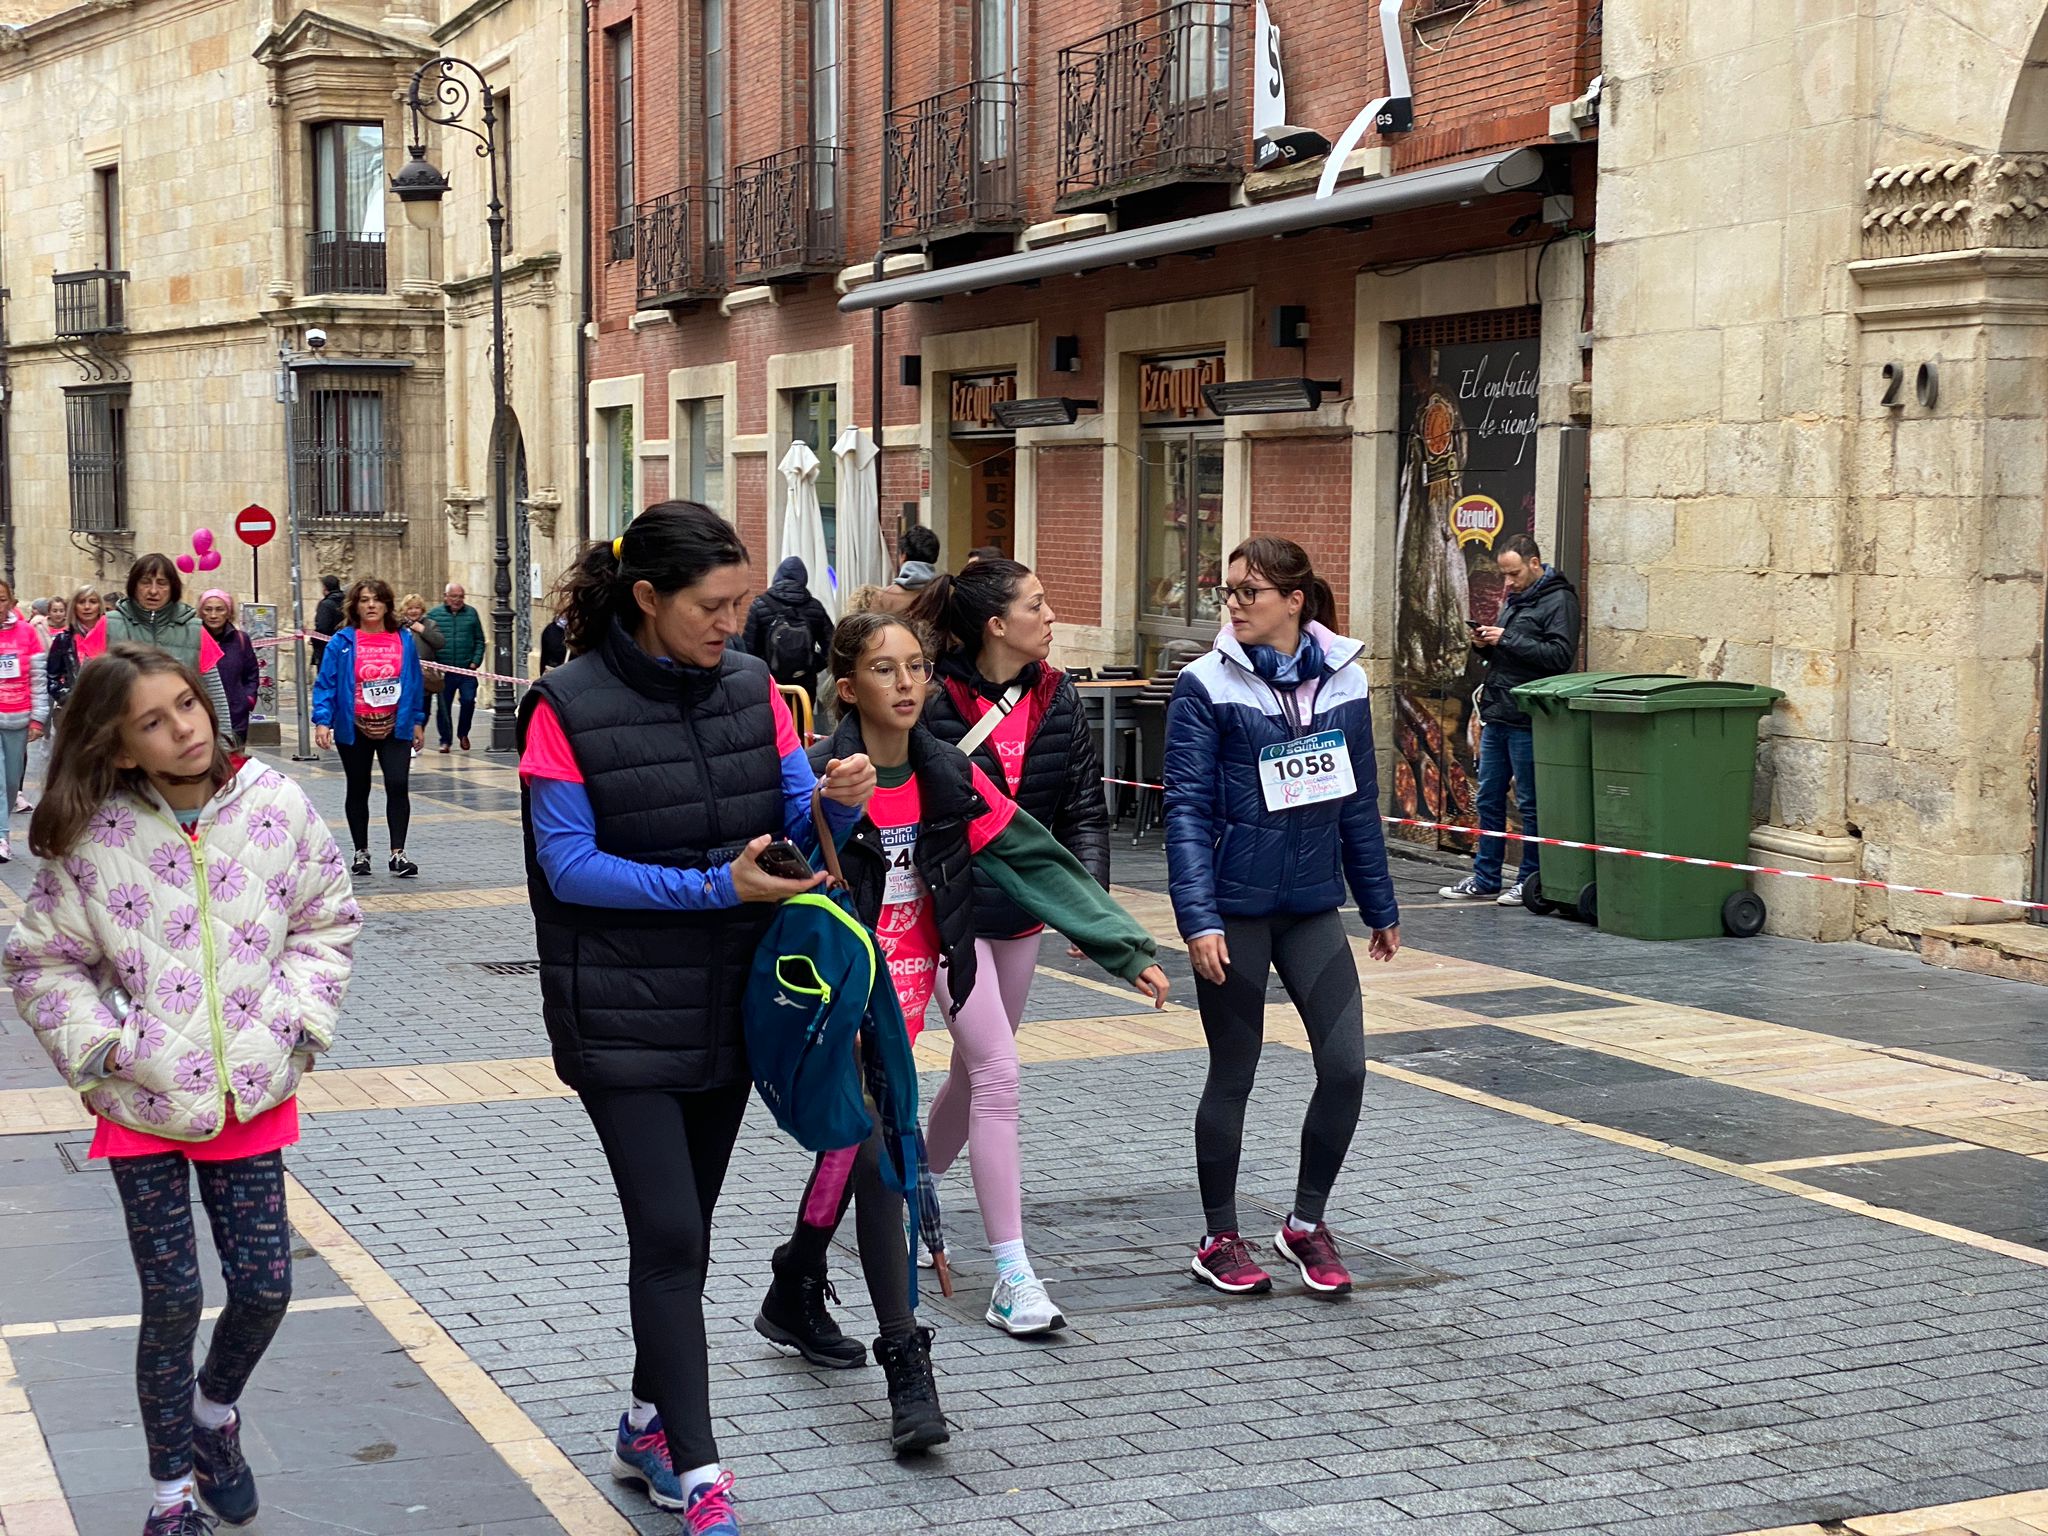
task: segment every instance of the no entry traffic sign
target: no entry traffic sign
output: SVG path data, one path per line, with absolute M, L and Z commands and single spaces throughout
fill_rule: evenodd
M 252 548 L 260 548 L 272 540 L 277 530 L 276 517 L 261 505 L 251 504 L 236 514 L 233 527 L 238 538 Z

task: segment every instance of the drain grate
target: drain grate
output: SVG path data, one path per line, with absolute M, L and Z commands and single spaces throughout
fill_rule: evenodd
M 486 961 L 466 963 L 488 974 L 500 976 L 536 976 L 540 974 L 541 963 L 537 960 Z

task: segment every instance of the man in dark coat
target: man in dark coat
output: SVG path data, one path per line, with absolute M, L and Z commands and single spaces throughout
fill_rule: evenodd
M 828 658 L 834 624 L 828 612 L 808 587 L 808 571 L 801 557 L 789 556 L 778 566 L 773 583 L 752 603 L 744 632 L 745 652 L 765 662 L 777 684 L 803 687 L 816 706 L 818 678 Z
M 316 637 L 309 640 L 311 655 L 311 671 L 317 675 L 328 639 L 341 628 L 345 615 L 343 585 L 340 576 L 328 574 L 321 577 L 323 594 L 316 607 L 312 624 Z
M 1494 556 L 1510 591 L 1497 623 L 1473 629 L 1473 644 L 1481 649 L 1488 666 L 1480 697 L 1482 730 L 1479 758 L 1478 820 L 1482 830 L 1505 830 L 1508 783 L 1513 781 L 1523 833 L 1533 837 L 1538 831 L 1531 720 L 1515 701 L 1512 690 L 1522 684 L 1572 671 L 1578 654 L 1581 613 L 1577 591 L 1563 573 L 1544 566 L 1535 539 L 1519 533 L 1504 540 Z M 1506 842 L 1499 838 L 1480 838 L 1471 875 L 1439 892 L 1451 900 L 1495 900 L 1501 905 L 1521 905 L 1524 884 L 1540 872 L 1536 844 L 1522 841 L 1517 882 L 1502 890 Z

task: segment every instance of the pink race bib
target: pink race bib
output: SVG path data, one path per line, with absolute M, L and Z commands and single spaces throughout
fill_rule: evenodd
M 400 635 L 393 632 L 359 632 L 356 641 L 356 687 L 358 712 L 375 715 L 395 712 L 400 701 L 403 647 Z

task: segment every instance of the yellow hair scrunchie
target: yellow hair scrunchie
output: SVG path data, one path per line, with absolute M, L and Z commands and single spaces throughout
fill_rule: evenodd
M 612 549 L 615 559 L 622 558 L 622 553 L 623 535 L 614 538 L 612 542 Z

